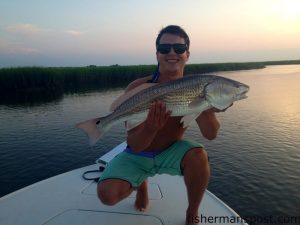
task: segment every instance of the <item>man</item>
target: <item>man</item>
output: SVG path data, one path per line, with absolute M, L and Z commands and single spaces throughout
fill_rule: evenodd
M 180 122 L 181 117 L 170 117 L 171 112 L 167 111 L 166 106 L 163 102 L 157 101 L 152 104 L 146 120 L 136 127 L 128 131 L 127 142 L 128 146 L 125 151 L 121 153 L 110 162 L 101 177 L 98 186 L 98 196 L 103 203 L 109 205 L 113 205 L 130 195 L 133 190 L 137 190 L 135 205 L 136 209 L 143 212 L 148 207 L 147 177 L 153 176 L 157 173 L 167 173 L 173 175 L 183 175 L 187 190 L 188 200 L 188 207 L 186 211 L 186 224 L 193 224 L 198 215 L 198 211 L 204 192 L 207 187 L 210 172 L 207 153 L 201 144 L 193 143 L 182 139 L 185 129 Z M 170 25 L 161 30 L 156 40 L 156 54 L 159 66 L 157 73 L 154 74 L 150 82 L 156 82 L 160 83 L 183 78 L 184 67 L 189 58 L 190 53 L 189 50 L 190 41 L 188 36 L 184 30 L 178 26 Z M 220 125 L 213 109 L 201 113 L 196 120 L 202 134 L 206 138 L 210 140 L 216 137 Z M 144 83 L 149 82 L 151 76 L 134 80 L 126 89 L 126 92 Z

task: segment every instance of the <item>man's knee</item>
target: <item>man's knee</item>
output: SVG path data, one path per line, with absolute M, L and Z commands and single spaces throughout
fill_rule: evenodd
M 197 147 L 190 150 L 186 153 L 181 163 L 182 168 L 185 168 L 185 166 L 190 165 L 198 164 L 204 166 L 208 165 L 208 155 L 205 149 L 201 147 Z
M 114 194 L 110 191 L 108 189 L 104 184 L 100 183 L 99 183 L 97 187 L 97 193 L 98 197 L 103 204 L 108 205 L 112 205 L 116 204 L 114 197 Z
M 100 182 L 97 187 L 97 191 L 98 197 L 103 204 L 110 205 L 114 205 L 129 195 L 132 191 L 133 190 L 130 183 L 126 181 L 117 179 L 108 179 Z
M 111 185 L 109 181 L 103 181 L 99 183 L 97 187 L 97 193 L 98 197 L 103 204 L 112 206 L 119 202 L 120 200 L 119 195 L 120 197 L 120 191 L 119 191 L 117 186 L 113 185 Z

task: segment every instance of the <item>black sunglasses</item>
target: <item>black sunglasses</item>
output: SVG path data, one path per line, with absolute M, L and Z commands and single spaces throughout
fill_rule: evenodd
M 172 47 L 173 49 L 174 50 L 176 54 L 183 54 L 186 50 L 187 52 L 187 45 L 185 44 L 181 44 L 178 43 L 174 44 L 158 44 L 157 47 L 157 51 L 162 54 L 168 54 L 171 50 Z

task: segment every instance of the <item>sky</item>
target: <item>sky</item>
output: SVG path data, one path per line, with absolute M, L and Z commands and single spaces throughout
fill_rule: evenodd
M 102 66 L 118 64 L 125 65 L 156 64 L 155 45 L 155 40 L 160 29 L 171 24 L 176 24 L 185 29 L 191 40 L 189 63 L 245 62 L 252 61 L 285 60 L 300 59 L 300 0 L 173 0 L 42 0 L 0 0 L 0 67 L 33 66 L 82 66 L 93 65 Z

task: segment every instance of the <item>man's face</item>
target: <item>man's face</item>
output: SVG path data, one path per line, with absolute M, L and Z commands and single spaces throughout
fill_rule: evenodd
M 170 52 L 166 54 L 163 54 L 157 51 L 156 53 L 158 62 L 159 62 L 160 66 L 160 72 L 163 73 L 169 73 L 182 72 L 187 61 L 189 57 L 189 52 L 188 50 L 181 54 L 177 54 L 172 47 Z M 183 38 L 179 36 L 171 34 L 166 33 L 162 35 L 162 36 L 159 43 L 162 44 L 185 44 L 185 42 Z

